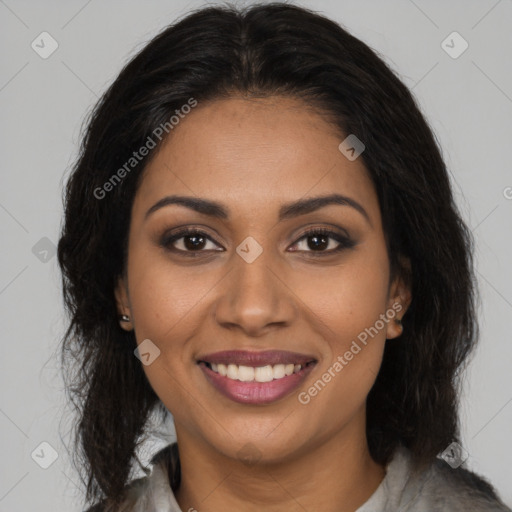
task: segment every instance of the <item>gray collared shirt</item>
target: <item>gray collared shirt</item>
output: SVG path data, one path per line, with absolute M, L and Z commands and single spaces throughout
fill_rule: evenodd
M 493 488 L 484 479 L 472 472 L 461 467 L 454 469 L 442 460 L 437 460 L 428 468 L 421 472 L 413 471 L 409 451 L 401 446 L 386 467 L 386 475 L 371 497 L 354 512 L 512 512 L 512 510 L 506 506 L 495 496 Z M 118 512 L 183 512 L 179 506 L 170 485 L 168 475 L 169 445 L 152 458 L 153 465 L 148 476 L 132 481 L 127 488 L 126 499 Z M 87 511 L 94 512 L 103 510 L 100 508 Z

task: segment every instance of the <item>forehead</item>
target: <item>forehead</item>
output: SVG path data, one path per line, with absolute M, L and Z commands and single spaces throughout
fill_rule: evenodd
M 241 213 L 246 208 L 263 213 L 263 208 L 311 196 L 336 192 L 351 197 L 364 204 L 371 218 L 379 217 L 378 204 L 373 185 L 361 158 L 350 161 L 339 151 L 338 146 L 345 136 L 318 113 L 300 100 L 280 97 L 260 99 L 231 98 L 199 105 L 181 120 L 147 166 L 135 202 L 135 209 L 156 201 L 166 194 L 180 194 L 195 195 L 227 204 L 234 212 Z

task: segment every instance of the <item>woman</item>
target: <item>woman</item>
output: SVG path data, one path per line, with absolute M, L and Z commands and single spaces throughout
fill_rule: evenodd
M 240 11 L 234 8 L 207 8 L 194 13 L 159 34 L 126 66 L 95 108 L 66 191 L 65 220 L 58 250 L 66 302 L 71 318 L 62 354 L 72 350 L 81 367 L 68 388 L 81 416 L 77 428 L 78 459 L 86 472 L 88 503 L 99 501 L 93 511 L 359 511 L 508 510 L 487 481 L 462 467 L 467 456 L 459 437 L 457 377 L 477 339 L 470 235 L 455 206 L 445 166 L 431 131 L 408 90 L 374 52 L 335 23 L 308 10 L 284 4 L 266 4 Z M 174 418 L 177 442 L 156 453 L 148 476 L 130 481 L 132 459 L 147 433 L 147 420 L 154 410 Z

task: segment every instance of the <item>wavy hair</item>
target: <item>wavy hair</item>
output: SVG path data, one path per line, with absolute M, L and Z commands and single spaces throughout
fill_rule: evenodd
M 459 440 L 458 403 L 461 369 L 477 339 L 477 333 L 471 235 L 456 207 L 447 170 L 436 139 L 410 91 L 377 53 L 338 24 L 313 11 L 284 3 L 258 4 L 241 9 L 229 5 L 199 9 L 164 29 L 128 62 L 88 116 L 78 156 L 64 190 L 64 219 L 58 249 L 65 307 L 70 320 L 62 342 L 61 362 L 67 382 L 66 389 L 77 413 L 74 456 L 81 471 L 85 472 L 86 499 L 92 502 L 104 497 L 109 503 L 120 503 L 152 411 L 169 414 L 150 385 L 135 352 L 135 334 L 120 329 L 114 294 L 115 283 L 125 270 L 131 207 L 145 166 L 156 150 L 144 158 L 102 199 L 97 192 L 171 115 L 192 97 L 200 104 L 234 96 L 253 97 L 286 96 L 300 99 L 326 116 L 342 134 L 355 134 L 367 146 L 361 157 L 378 194 L 392 275 L 402 274 L 412 286 L 412 302 L 403 320 L 404 332 L 400 338 L 387 342 L 380 371 L 367 399 L 367 438 L 372 458 L 384 465 L 400 443 L 408 447 L 417 466 L 428 463 L 453 440 Z M 410 261 L 410 269 L 402 265 L 403 257 Z

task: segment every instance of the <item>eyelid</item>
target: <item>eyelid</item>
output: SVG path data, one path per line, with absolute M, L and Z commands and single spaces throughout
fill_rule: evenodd
M 347 249 L 353 248 L 356 244 L 356 243 L 344 229 L 340 228 L 334 229 L 330 227 L 310 227 L 299 236 L 293 244 L 293 246 L 310 236 L 317 234 L 323 235 L 333 240 L 338 243 L 337 247 L 333 249 L 321 251 L 293 251 L 300 253 L 304 252 L 313 257 L 326 257 L 338 254 Z M 336 229 L 341 230 L 345 233 L 339 233 Z
M 213 237 L 202 228 L 186 226 L 186 227 L 178 228 L 170 232 L 166 232 L 160 239 L 159 245 L 173 253 L 193 255 L 191 254 L 198 254 L 202 252 L 207 253 L 211 251 L 200 250 L 196 251 L 186 251 L 173 248 L 172 244 L 181 239 L 189 235 L 200 235 L 216 245 L 220 245 L 213 238 Z
M 299 235 L 294 235 L 294 241 L 292 245 L 296 245 L 304 239 L 315 234 L 321 234 L 337 242 L 338 246 L 334 249 L 319 251 L 308 250 L 310 251 L 297 250 L 291 251 L 299 253 L 308 253 L 314 257 L 319 256 L 326 256 L 335 254 L 347 249 L 354 247 L 356 243 L 351 237 L 345 229 L 338 227 L 328 227 L 324 226 L 310 226 Z M 160 239 L 159 245 L 170 252 L 187 256 L 195 256 L 205 252 L 207 254 L 213 251 L 209 250 L 200 249 L 196 251 L 189 251 L 173 248 L 172 244 L 188 235 L 198 235 L 203 237 L 215 245 L 220 245 L 205 230 L 199 227 L 190 226 L 174 229 L 171 233 L 166 232 Z M 220 252 L 215 249 L 214 252 Z

